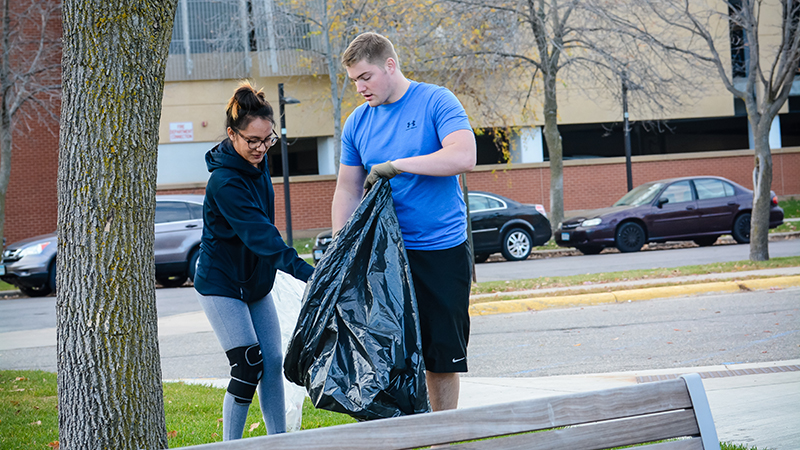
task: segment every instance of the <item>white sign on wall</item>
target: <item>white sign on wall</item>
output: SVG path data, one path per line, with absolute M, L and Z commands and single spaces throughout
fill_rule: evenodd
M 173 142 L 182 142 L 193 141 L 193 122 L 182 122 L 180 123 L 170 123 L 169 127 L 170 141 Z

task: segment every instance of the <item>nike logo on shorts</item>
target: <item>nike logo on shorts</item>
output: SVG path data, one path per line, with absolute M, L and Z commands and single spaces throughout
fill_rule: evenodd
M 459 359 L 454 358 L 452 359 L 452 363 L 457 363 L 466 359 L 467 358 L 463 357 L 461 358 L 457 358 Z

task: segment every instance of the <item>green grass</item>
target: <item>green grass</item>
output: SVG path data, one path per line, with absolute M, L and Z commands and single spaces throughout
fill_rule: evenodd
M 310 254 L 314 245 L 315 238 L 293 238 L 293 246 L 299 254 Z
M 50 372 L 36 371 L 0 371 L 0 448 L 7 450 L 48 450 L 57 447 L 58 436 L 57 395 L 56 375 Z M 164 383 L 164 404 L 169 447 L 174 448 L 221 441 L 222 428 L 221 417 L 221 407 L 224 389 L 180 383 Z M 307 397 L 303 407 L 302 429 L 307 429 L 332 426 L 356 422 L 347 415 L 314 409 Z M 243 437 L 263 436 L 266 432 L 256 398 L 250 408 Z M 759 450 L 756 448 L 725 442 L 721 444 L 722 450 Z
M 57 386 L 55 373 L 39 371 L 0 371 L 0 448 L 7 450 L 50 449 L 58 439 Z M 221 407 L 225 389 L 180 383 L 164 383 L 164 404 L 169 446 L 171 448 L 222 441 Z M 323 427 L 356 422 L 347 415 L 315 409 L 307 397 L 303 407 L 302 429 Z M 266 435 L 266 431 L 256 397 L 251 405 L 243 437 Z
M 800 218 L 800 199 L 796 199 L 792 198 L 794 199 L 790 199 L 779 201 L 779 206 L 784 210 L 784 214 L 786 218 Z
M 769 230 L 769 233 L 777 233 L 796 232 L 800 230 L 800 222 L 789 222 L 785 221 L 784 223 L 777 227 Z
M 473 284 L 471 294 L 477 294 L 496 293 L 562 287 L 599 285 L 597 289 L 604 290 L 601 284 L 613 282 L 649 279 L 666 279 L 683 276 L 717 273 L 734 272 L 773 268 L 800 266 L 800 256 L 772 258 L 768 261 L 754 262 L 749 260 L 686 266 L 668 269 L 656 269 L 636 270 L 558 277 L 546 277 L 530 279 L 484 282 Z

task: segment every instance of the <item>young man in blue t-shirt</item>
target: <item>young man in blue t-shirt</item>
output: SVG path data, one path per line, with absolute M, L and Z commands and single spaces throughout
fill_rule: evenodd
M 343 130 L 341 163 L 332 206 L 333 232 L 338 232 L 358 206 L 364 192 L 381 177 L 391 180 L 394 201 L 407 253 L 420 312 L 420 322 L 429 396 L 433 411 L 457 408 L 460 383 L 458 373 L 467 371 L 466 352 L 469 334 L 468 304 L 471 281 L 471 263 L 466 241 L 466 208 L 458 179 L 459 174 L 470 171 L 476 163 L 476 147 L 474 135 L 463 107 L 454 95 L 445 88 L 409 80 L 402 74 L 394 48 L 388 38 L 374 33 L 364 33 L 354 39 L 343 55 L 342 62 L 357 91 L 367 100 L 348 117 Z

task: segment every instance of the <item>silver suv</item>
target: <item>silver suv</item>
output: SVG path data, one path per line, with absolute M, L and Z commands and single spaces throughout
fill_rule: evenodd
M 157 197 L 155 219 L 155 260 L 156 280 L 165 287 L 174 287 L 182 285 L 189 279 L 193 280 L 198 257 L 203 225 L 203 195 L 159 195 Z M 0 267 L 0 279 L 19 288 L 25 294 L 32 297 L 45 296 L 55 291 L 56 234 L 52 233 L 23 240 L 7 246 Z

